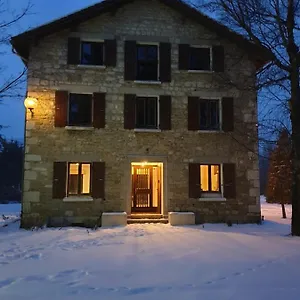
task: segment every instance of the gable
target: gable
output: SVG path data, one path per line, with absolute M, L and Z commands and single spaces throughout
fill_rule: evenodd
M 119 9 L 128 4 L 134 2 L 136 2 L 132 4 L 137 5 L 135 4 L 141 0 L 106 0 L 82 10 L 74 13 L 52 22 L 34 29 L 30 30 L 12 38 L 11 43 L 15 50 L 22 58 L 25 63 L 28 59 L 31 45 L 47 36 L 66 29 L 77 28 L 79 24 L 83 23 L 87 21 L 108 13 L 113 16 L 117 13 Z M 268 50 L 258 46 L 249 41 L 242 36 L 232 31 L 223 25 L 203 14 L 180 0 L 154 0 L 158 1 L 172 9 L 182 16 L 181 22 L 187 20 L 195 22 L 201 25 L 218 36 L 226 39 L 235 44 L 243 50 L 251 55 L 252 60 L 259 61 L 260 66 L 268 61 Z M 146 5 L 148 9 L 150 4 Z

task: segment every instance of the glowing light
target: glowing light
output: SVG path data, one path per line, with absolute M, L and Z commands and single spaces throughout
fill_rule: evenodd
M 25 107 L 28 109 L 34 109 L 36 107 L 37 103 L 37 99 L 32 97 L 26 97 L 25 101 L 24 102 Z

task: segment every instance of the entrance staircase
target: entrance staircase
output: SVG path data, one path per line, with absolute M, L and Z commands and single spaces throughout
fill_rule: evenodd
M 168 217 L 160 214 L 132 214 L 128 216 L 127 223 L 130 224 L 142 224 L 151 223 L 158 224 L 156 223 L 168 224 Z

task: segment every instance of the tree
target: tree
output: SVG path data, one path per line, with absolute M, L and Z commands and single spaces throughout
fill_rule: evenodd
M 288 131 L 285 128 L 281 133 L 278 140 L 277 145 L 271 153 L 270 157 L 268 175 L 268 182 L 267 186 L 266 193 L 267 202 L 272 203 L 280 203 L 282 207 L 282 212 L 283 218 L 286 218 L 285 204 L 291 204 L 292 180 L 292 170 L 291 149 L 292 151 L 291 143 Z
M 292 235 L 300 236 L 300 92 L 299 77 L 300 55 L 299 47 L 300 41 L 300 0 L 209 0 L 211 1 L 202 0 L 201 3 L 203 9 L 207 8 L 212 10 L 215 14 L 219 14 L 221 21 L 243 35 L 257 45 L 268 49 L 269 59 L 257 74 L 258 79 L 257 84 L 257 89 L 263 89 L 265 93 L 281 101 L 281 112 L 285 110 L 289 113 L 292 135 L 291 133 L 292 151 L 292 170 L 293 174 L 291 198 L 292 200 L 292 222 L 291 231 Z

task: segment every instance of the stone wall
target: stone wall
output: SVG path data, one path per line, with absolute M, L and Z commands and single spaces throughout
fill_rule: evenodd
M 128 186 L 131 182 L 128 167 L 131 157 L 154 160 L 159 156 L 165 163 L 167 184 L 164 197 L 165 213 L 169 211 L 195 211 L 199 221 L 223 221 L 229 219 L 245 222 L 258 220 L 260 216 L 259 196 L 258 157 L 252 152 L 257 152 L 257 103 L 256 94 L 253 89 L 255 82 L 255 67 L 238 47 L 232 44 L 154 0 L 141 0 L 127 5 L 112 14 L 106 14 L 86 22 L 77 27 L 75 32 L 63 31 L 45 38 L 32 47 L 28 68 L 28 94 L 39 99 L 32 119 L 27 113 L 23 212 L 22 226 L 27 227 L 48 222 L 49 217 L 83 219 L 97 220 L 103 211 L 128 211 Z M 92 202 L 82 203 L 68 203 L 52 198 L 53 161 L 106 161 L 105 199 L 96 199 Z M 143 85 L 131 82 L 124 82 L 124 41 L 131 39 L 140 41 L 159 42 L 165 41 L 172 43 L 172 82 L 159 85 Z M 106 128 L 89 131 L 69 131 L 63 128 L 54 128 L 54 103 L 56 90 L 85 93 L 106 92 Z M 189 162 L 222 163 L 231 162 L 236 164 L 237 174 L 237 199 L 229 199 L 225 202 L 202 202 L 188 198 L 188 166 Z M 137 133 L 124 129 L 123 118 L 124 92 L 140 95 L 172 95 L 172 130 L 154 133 Z M 231 133 L 192 132 L 187 130 L 187 109 L 188 95 L 209 98 L 234 97 L 235 117 L 235 131 Z M 117 38 L 117 67 L 104 69 L 72 66 L 67 65 L 67 36 L 76 36 L 102 39 Z M 178 70 L 178 45 L 181 43 L 213 45 L 222 44 L 225 48 L 225 73 L 221 74 L 207 72 L 193 73 Z

